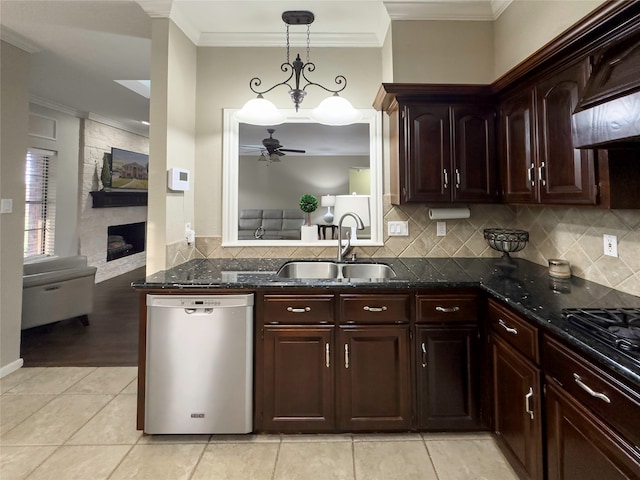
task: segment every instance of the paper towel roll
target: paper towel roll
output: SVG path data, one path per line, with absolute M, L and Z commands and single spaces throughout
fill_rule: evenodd
M 470 212 L 469 208 L 429 208 L 429 219 L 434 220 L 456 219 L 469 218 L 470 216 Z

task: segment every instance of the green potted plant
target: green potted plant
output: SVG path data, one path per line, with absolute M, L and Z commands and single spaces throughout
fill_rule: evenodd
M 318 199 L 314 196 L 310 194 L 304 194 L 300 199 L 299 205 L 301 210 L 306 214 L 306 225 L 301 226 L 301 240 L 309 242 L 316 241 L 318 238 L 318 234 L 317 225 L 311 225 L 311 213 L 317 209 L 318 205 Z

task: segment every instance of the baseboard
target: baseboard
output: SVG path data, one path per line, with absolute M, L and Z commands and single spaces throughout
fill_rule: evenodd
M 13 362 L 0 368 L 0 379 L 19 369 L 22 367 L 24 362 L 22 358 L 19 358 Z

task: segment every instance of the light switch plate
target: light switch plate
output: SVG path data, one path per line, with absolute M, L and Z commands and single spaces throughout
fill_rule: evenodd
M 388 221 L 388 236 L 409 236 L 408 227 L 408 221 Z
M 617 239 L 618 238 L 614 235 L 603 234 L 604 251 L 604 255 L 614 257 L 618 257 Z
M 436 235 L 439 236 L 446 236 L 446 222 L 442 221 L 438 221 L 437 224 L 437 228 Z
M 0 204 L 0 212 L 1 214 L 5 214 L 12 213 L 12 199 L 1 199 Z

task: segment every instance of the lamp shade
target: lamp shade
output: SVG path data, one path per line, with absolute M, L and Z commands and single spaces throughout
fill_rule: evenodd
M 334 195 L 325 195 L 321 196 L 321 206 L 324 207 L 330 207 L 335 206 L 336 198 Z
M 259 96 L 246 102 L 242 109 L 235 113 L 235 118 L 240 122 L 254 125 L 267 126 L 282 124 L 286 118 L 277 108 L 273 103 L 265 99 L 260 94 Z
M 337 195 L 335 198 L 334 221 L 335 226 L 339 223 L 340 218 L 346 213 L 354 213 L 360 217 L 365 227 L 371 226 L 369 202 L 369 195 Z M 343 226 L 356 226 L 356 222 L 351 217 L 347 217 L 343 222 Z
M 362 119 L 362 115 L 360 111 L 356 110 L 349 101 L 335 94 L 321 101 L 321 103 L 316 108 L 311 111 L 310 115 L 311 119 L 321 124 L 332 126 L 348 125 L 356 122 Z

